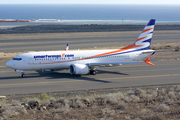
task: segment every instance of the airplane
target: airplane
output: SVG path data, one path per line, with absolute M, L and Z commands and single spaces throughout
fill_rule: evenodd
M 127 46 L 123 48 L 118 49 L 98 50 L 85 50 L 69 51 L 71 50 L 65 51 L 54 51 L 34 52 L 26 53 L 18 55 L 11 60 L 6 63 L 6 67 L 7 66 L 13 69 L 17 72 L 21 72 L 23 78 L 26 78 L 25 71 L 32 70 L 52 70 L 69 69 L 70 74 L 73 75 L 89 74 L 95 75 L 97 71 L 96 71 L 98 67 L 104 66 L 107 67 L 116 66 L 120 66 L 124 64 L 135 63 L 140 63 L 144 62 L 153 66 L 154 66 L 154 64 L 150 62 L 150 57 L 156 52 L 153 50 L 149 50 L 150 46 L 154 28 L 155 24 L 155 19 L 151 19 L 141 32 L 139 36 L 132 45 Z

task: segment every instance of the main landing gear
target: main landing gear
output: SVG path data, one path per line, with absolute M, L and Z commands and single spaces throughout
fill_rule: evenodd
M 96 70 L 90 70 L 90 74 L 92 75 L 96 75 Z
M 25 78 L 26 76 L 23 72 L 21 76 L 23 78 Z

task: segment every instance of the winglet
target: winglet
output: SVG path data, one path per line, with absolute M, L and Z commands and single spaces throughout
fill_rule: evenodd
M 68 51 L 69 49 L 69 45 L 67 44 L 65 51 Z
M 146 63 L 151 65 L 154 66 L 156 66 L 154 64 L 150 62 L 150 59 L 155 52 L 153 52 L 145 61 Z

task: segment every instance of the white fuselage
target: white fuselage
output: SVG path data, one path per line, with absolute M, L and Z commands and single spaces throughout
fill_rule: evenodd
M 128 62 L 126 63 L 137 61 L 141 61 L 147 58 L 153 51 L 154 50 L 147 50 L 132 52 L 121 54 L 123 53 L 117 54 L 108 55 L 104 55 L 102 54 L 107 53 L 112 51 L 116 51 L 116 49 L 110 50 L 92 50 L 72 51 L 57 51 L 35 52 L 22 54 L 15 57 L 14 60 L 10 60 L 6 65 L 16 70 L 20 70 L 24 71 L 29 70 L 33 70 L 56 69 L 69 69 L 69 66 L 72 64 L 84 64 L 95 63 L 99 64 L 104 63 L 122 63 Z M 141 54 L 145 51 L 145 52 L 149 51 L 149 53 L 145 54 Z M 101 56 L 96 56 L 98 54 Z

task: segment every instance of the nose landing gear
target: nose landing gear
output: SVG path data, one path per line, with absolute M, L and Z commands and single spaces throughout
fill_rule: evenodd
M 23 78 L 27 77 L 26 76 L 23 70 L 15 70 L 15 72 L 21 72 L 21 77 Z

